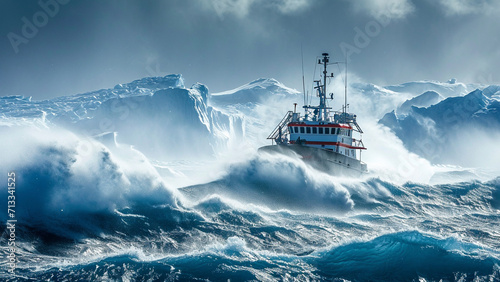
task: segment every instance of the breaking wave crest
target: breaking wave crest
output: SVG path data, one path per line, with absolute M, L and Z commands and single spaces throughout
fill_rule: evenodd
M 356 281 L 376 280 L 381 281 L 404 281 L 421 279 L 432 280 L 460 280 L 489 281 L 500 278 L 499 260 L 482 256 L 483 248 L 472 244 L 464 243 L 454 238 L 441 239 L 433 238 L 416 231 L 410 231 L 384 235 L 369 241 L 352 243 L 337 247 L 320 254 L 309 262 L 317 268 L 322 277 L 340 277 Z
M 403 184 L 391 183 L 372 175 L 362 179 L 333 177 L 317 171 L 298 160 L 286 156 L 258 155 L 230 166 L 218 181 L 177 190 L 168 186 L 143 154 L 130 147 L 115 142 L 113 136 L 103 136 L 101 141 L 84 138 L 63 130 L 31 129 L 19 135 L 19 128 L 2 131 L 11 137 L 1 153 L 5 156 L 20 155 L 1 163 L 2 170 L 16 171 L 18 215 L 17 233 L 20 249 L 19 277 L 28 279 L 113 280 L 127 278 L 131 280 L 140 278 L 186 280 L 330 280 L 335 279 L 392 281 L 426 279 L 493 281 L 499 279 L 500 233 L 496 227 L 500 224 L 500 183 L 498 178 L 487 182 L 473 181 L 450 184 L 432 185 L 408 182 Z M 1 247 L 1 255 L 7 255 L 7 248 Z M 6 210 L 5 201 L 0 201 L 0 208 Z M 5 234 L 0 240 L 2 246 L 6 245 Z M 14 279 L 2 272 L 0 278 Z M 2 213 L 2 223 L 7 216 Z
M 439 239 L 414 231 L 383 235 L 364 242 L 352 242 L 317 251 L 306 255 L 289 255 L 251 249 L 241 237 L 230 237 L 223 243 L 210 244 L 202 250 L 186 254 L 168 256 L 156 259 L 147 259 L 141 253 L 133 252 L 107 257 L 101 260 L 84 264 L 60 267 L 43 272 L 38 277 L 42 279 L 74 279 L 83 280 L 106 279 L 112 280 L 124 278 L 132 280 L 148 277 L 154 280 L 190 281 L 205 280 L 213 281 L 284 280 L 327 280 L 336 279 L 352 281 L 433 281 L 437 280 L 484 281 L 495 281 L 500 279 L 499 260 L 479 255 L 482 248 L 471 244 L 465 244 L 453 238 Z
M 3 167 L 15 172 L 17 189 L 16 193 L 17 203 L 19 207 L 16 211 L 16 219 L 27 227 L 65 238 L 77 239 L 117 230 L 121 230 L 123 213 L 130 213 L 145 207 L 181 210 L 178 193 L 165 184 L 144 156 L 130 147 L 113 144 L 108 147 L 94 140 L 82 138 L 63 130 L 48 130 L 23 132 L 22 136 L 30 136 L 31 138 L 16 140 L 16 136 L 21 136 L 17 129 L 12 131 L 12 147 L 27 155 L 23 161 L 19 160 L 3 163 Z M 124 161 L 124 153 L 127 161 Z M 2 213 L 2 217 L 7 215 Z

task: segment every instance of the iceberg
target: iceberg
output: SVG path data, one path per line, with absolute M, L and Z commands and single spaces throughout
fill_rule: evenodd
M 261 78 L 234 89 L 222 92 L 212 94 L 210 97 L 211 102 L 217 105 L 228 105 L 252 103 L 260 103 L 265 102 L 265 100 L 272 96 L 277 97 L 295 96 L 300 93 L 298 91 L 287 87 L 275 79 L 271 78 Z
M 17 118 L 33 122 L 42 119 L 44 124 L 49 127 L 62 127 L 86 136 L 95 136 L 108 132 L 116 132 L 120 142 L 132 145 L 150 158 L 165 160 L 211 157 L 226 148 L 230 139 L 242 134 L 241 118 L 225 114 L 207 105 L 208 87 L 198 83 L 186 89 L 181 75 L 168 75 L 164 77 L 148 77 L 125 84 L 120 84 L 111 89 L 105 89 L 77 95 L 60 97 L 49 100 L 37 101 L 19 96 L 0 97 L 3 125 L 14 125 Z
M 487 163 L 489 158 L 485 155 L 481 156 L 484 149 L 488 147 L 489 141 L 493 141 L 500 132 L 500 86 L 493 85 L 482 89 L 477 89 L 464 96 L 449 97 L 435 104 L 441 97 L 436 93 L 427 92 L 411 100 L 406 101 L 398 110 L 401 112 L 392 111 L 386 114 L 378 122 L 388 127 L 402 140 L 407 149 L 433 162 L 463 165 L 470 164 L 468 156 L 480 157 L 485 160 L 481 163 Z M 479 148 L 474 144 L 481 144 Z

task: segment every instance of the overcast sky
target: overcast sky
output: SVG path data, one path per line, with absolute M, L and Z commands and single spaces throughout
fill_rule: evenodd
M 292 88 L 301 89 L 301 45 L 303 50 L 306 76 L 306 81 L 311 79 L 316 56 L 324 52 L 331 52 L 333 60 L 342 61 L 348 56 L 350 70 L 367 82 L 384 85 L 419 80 L 433 80 L 446 81 L 452 77 L 462 82 L 499 83 L 500 77 L 500 1 L 491 0 L 212 0 L 131 1 L 127 0 L 46 0 L 34 1 L 2 0 L 0 6 L 0 96 L 13 95 L 33 96 L 37 100 L 107 88 L 144 77 L 178 73 L 183 74 L 187 87 L 196 82 L 206 84 L 213 93 L 233 88 L 261 77 L 273 77 Z

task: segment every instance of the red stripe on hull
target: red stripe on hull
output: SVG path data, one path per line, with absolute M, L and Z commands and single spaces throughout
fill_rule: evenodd
M 312 141 L 302 141 L 306 144 L 313 145 L 326 145 L 339 146 L 351 149 L 355 149 L 366 150 L 366 148 L 364 147 L 357 147 L 348 145 L 343 143 L 337 142 L 330 142 Z M 295 144 L 295 141 L 290 141 L 290 144 Z

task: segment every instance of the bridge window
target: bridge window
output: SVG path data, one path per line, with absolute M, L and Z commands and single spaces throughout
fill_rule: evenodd
M 330 128 L 325 128 L 325 134 L 330 134 Z
M 301 134 L 305 133 L 305 131 L 304 127 L 300 127 L 300 133 L 303 133 Z
M 309 127 L 306 128 L 307 131 L 306 131 L 309 135 L 311 132 L 311 128 Z
M 312 133 L 315 134 L 317 134 L 317 128 L 315 127 L 312 128 Z
M 323 134 L 323 128 L 319 128 L 318 131 L 319 129 L 319 134 Z
M 295 130 L 295 133 L 299 133 L 299 131 L 298 127 L 293 127 L 295 128 L 294 132 Z

